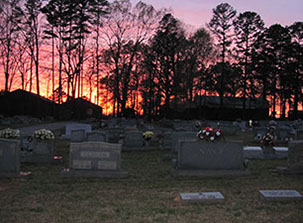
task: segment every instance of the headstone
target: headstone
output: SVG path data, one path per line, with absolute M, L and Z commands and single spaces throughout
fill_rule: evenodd
M 66 138 L 70 139 L 71 135 L 71 132 L 74 130 L 84 130 L 85 132 L 85 134 L 92 131 L 92 126 L 89 124 L 67 124 L 65 127 L 65 138 Z
M 278 173 L 287 174 L 303 174 L 303 140 L 299 140 L 301 141 L 292 141 L 288 143 L 288 158 L 287 167 L 278 167 L 277 170 Z
M 124 129 L 122 128 L 118 128 L 118 127 L 116 128 L 108 128 L 107 130 L 108 138 L 108 142 L 111 143 L 119 143 L 125 136 Z
M 142 149 L 144 144 L 143 133 L 138 131 L 127 131 L 129 132 L 125 132 L 124 145 L 125 147 L 130 148 L 135 148 Z
M 163 133 L 162 146 L 161 144 L 162 148 L 167 149 L 171 149 L 172 147 L 172 141 L 173 143 L 172 138 L 172 132 L 169 132 L 167 131 Z
M 51 163 L 57 161 L 55 158 L 56 152 L 55 140 L 41 140 L 33 138 L 27 138 L 30 139 L 26 144 L 23 140 L 23 147 L 21 147 L 21 162 L 38 163 Z
M 20 142 L 19 140 L 5 139 L 0 138 L 0 177 L 15 177 L 19 175 L 20 171 Z
M 294 200 L 303 199 L 303 197 L 300 193 L 295 190 L 261 190 L 259 191 L 263 199 L 268 200 L 281 201 L 290 200 Z
M 296 132 L 296 140 L 303 140 L 303 129 L 297 129 Z
M 77 130 L 71 130 L 71 142 L 81 142 L 86 141 L 86 131 L 83 129 L 79 129 Z
M 172 145 L 171 150 L 172 148 L 172 153 L 176 153 L 177 151 L 177 149 L 179 141 L 186 140 L 198 140 L 197 136 L 197 132 L 173 132 L 171 136 L 172 140 Z
M 231 125 L 221 124 L 217 127 L 220 129 L 221 129 L 224 135 L 234 135 L 238 132 L 240 132 L 240 128 L 237 126 Z
M 72 176 L 95 177 L 127 177 L 127 172 L 120 170 L 121 154 L 121 144 L 114 144 L 102 142 L 84 142 L 82 143 L 71 143 L 70 148 L 70 154 L 69 169 L 62 171 L 63 176 Z
M 109 141 L 107 139 L 107 134 L 104 132 L 97 131 L 94 131 L 87 133 L 87 141 L 105 142 Z
M 295 171 L 295 170 L 303 173 L 303 140 L 299 141 L 295 141 L 289 142 L 288 160 L 288 168 Z
M 180 193 L 180 198 L 181 202 L 192 202 L 207 203 L 211 203 L 220 202 L 224 201 L 224 196 L 219 192 L 201 192 L 199 193 Z
M 178 176 L 218 176 L 235 175 L 239 175 L 248 174 L 244 167 L 243 150 L 243 143 L 239 141 L 233 141 L 227 142 L 221 141 L 215 142 L 211 142 L 195 140 L 188 140 L 184 141 L 180 140 L 180 146 L 178 147 L 176 165 L 175 169 L 173 169 L 172 174 Z
M 276 129 L 276 131 L 277 139 L 283 141 L 289 141 L 291 137 L 290 132 L 290 128 L 286 127 L 280 127 Z

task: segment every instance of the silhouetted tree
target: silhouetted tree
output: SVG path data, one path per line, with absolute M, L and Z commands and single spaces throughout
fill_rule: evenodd
M 227 53 L 229 53 L 230 52 L 229 47 L 231 46 L 232 42 L 232 36 L 231 29 L 233 24 L 233 20 L 236 14 L 236 10 L 230 5 L 227 3 L 221 3 L 213 9 L 213 16 L 211 20 L 207 25 L 208 27 L 215 37 L 217 42 L 220 49 L 221 67 L 222 65 L 220 77 L 221 75 L 221 82 L 220 80 L 221 85 L 218 94 L 219 92 L 220 100 L 220 104 L 222 107 L 224 91 L 223 90 L 225 82 L 222 80 L 227 79 L 223 76 L 226 74 L 225 68 Z
M 170 14 L 166 14 L 162 19 L 158 28 L 155 36 L 151 40 L 151 48 L 155 55 L 156 65 L 156 73 L 157 71 L 156 79 L 159 85 L 159 89 L 164 99 L 164 112 L 166 116 L 170 108 L 171 96 L 178 98 L 178 93 L 180 86 L 181 80 L 180 65 L 183 56 L 182 51 L 187 41 L 184 35 L 184 31 L 179 21 Z
M 104 25 L 101 31 L 103 40 L 105 42 L 106 46 L 104 54 L 105 64 L 110 71 L 114 81 L 109 83 L 114 83 L 113 101 L 114 107 L 114 115 L 117 114 L 118 116 L 123 115 L 130 93 L 132 83 L 131 83 L 137 56 L 141 50 L 141 45 L 151 37 L 162 13 L 161 11 L 157 11 L 150 5 L 140 2 L 133 7 L 129 0 L 125 1 L 115 1 L 110 5 L 109 10 L 111 15 L 104 21 Z
M 17 70 L 18 60 L 17 50 L 18 40 L 20 35 L 19 31 L 20 31 L 19 23 L 20 24 L 20 0 L 8 0 L 3 2 L 2 2 L 0 10 L 0 38 L 1 60 L 1 64 L 3 68 L 5 79 L 5 91 L 9 91 L 11 87 L 13 80 Z
M 244 12 L 239 15 L 234 21 L 234 26 L 236 35 L 237 53 L 237 60 L 243 70 L 243 74 L 241 80 L 241 84 L 240 84 L 243 101 L 243 113 L 245 112 L 246 104 L 246 96 L 255 97 L 257 91 L 251 69 L 252 58 L 251 53 L 252 55 L 253 46 L 258 37 L 264 28 L 264 23 L 261 18 L 257 13 L 253 12 Z

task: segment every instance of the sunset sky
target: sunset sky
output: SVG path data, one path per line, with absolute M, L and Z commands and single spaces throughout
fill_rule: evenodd
M 176 17 L 186 23 L 192 25 L 197 28 L 203 26 L 211 20 L 212 14 L 212 9 L 216 7 L 218 4 L 227 2 L 231 5 L 236 9 L 238 13 L 246 11 L 253 11 L 257 13 L 261 16 L 265 23 L 267 27 L 273 24 L 278 23 L 284 25 L 290 25 L 297 21 L 303 21 L 303 0 L 231 0 L 227 1 L 213 0 L 142 0 L 146 3 L 151 4 L 158 9 L 163 7 L 172 9 Z M 137 3 L 139 0 L 132 0 L 133 3 Z

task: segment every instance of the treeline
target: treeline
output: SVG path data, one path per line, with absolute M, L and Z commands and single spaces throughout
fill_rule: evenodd
M 218 95 L 222 106 L 224 96 L 235 96 L 242 97 L 244 110 L 248 106 L 245 100 L 260 97 L 269 101 L 274 117 L 278 111 L 285 118 L 287 109 L 291 109 L 296 118 L 299 104 L 302 104 L 303 58 L 303 22 L 297 22 L 284 28 L 280 23 L 265 28 L 262 18 L 257 13 L 248 11 L 239 13 L 229 4 L 223 3 L 213 9 L 213 15 L 207 26 L 192 32 L 166 9 L 156 10 L 153 6 L 140 2 L 133 6 L 129 0 L 109 2 L 102 0 L 51 0 L 47 2 L 40 0 L 8 0 L 0 2 L 0 32 L 1 66 L 3 74 L 4 91 L 9 91 L 15 85 L 20 85 L 22 89 L 41 94 L 41 87 L 47 89 L 51 99 L 59 103 L 72 98 L 85 96 L 103 107 L 110 105 L 114 116 L 124 116 L 128 109 L 141 110 L 147 116 L 166 115 L 173 105 L 182 103 L 192 106 L 196 96 L 207 95 Z

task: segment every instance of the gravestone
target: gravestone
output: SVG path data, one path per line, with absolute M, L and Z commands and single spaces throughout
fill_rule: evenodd
M 70 136 L 71 142 L 82 142 L 86 141 L 86 131 L 83 129 L 80 129 L 76 130 L 71 130 L 71 138 Z
M 71 137 L 71 132 L 77 130 L 83 130 L 85 131 L 85 135 L 89 132 L 93 131 L 92 130 L 92 126 L 89 124 L 67 124 L 65 127 L 65 134 L 64 138 L 70 139 Z
M 289 141 L 291 137 L 292 138 L 293 138 L 290 133 L 291 129 L 289 127 L 283 126 L 284 127 L 280 127 L 276 129 L 276 135 L 278 140 L 285 141 Z
M 59 160 L 55 159 L 56 151 L 55 140 L 41 140 L 29 137 L 26 141 L 24 138 L 22 143 L 21 141 L 21 162 L 38 163 L 50 163 L 58 161 Z
M 122 140 L 125 136 L 124 130 L 125 129 L 116 127 L 114 128 L 109 128 L 106 130 L 108 135 L 108 142 L 111 143 L 117 143 L 122 142 Z
M 144 141 L 143 137 L 143 133 L 138 131 L 127 131 L 129 132 L 125 132 L 124 145 L 124 147 L 129 148 L 143 149 Z
M 121 160 L 121 144 L 114 144 L 102 142 L 84 142 L 82 143 L 71 143 L 70 148 L 69 169 L 64 170 L 62 173 L 63 176 L 69 176 L 98 177 L 102 178 L 105 177 L 113 178 L 118 177 L 127 177 L 127 172 L 121 170 L 120 166 Z
M 278 173 L 287 174 L 303 174 L 303 140 L 299 140 L 301 141 L 292 141 L 288 143 L 288 158 L 287 167 L 278 167 L 277 170 Z
M 20 172 L 20 141 L 18 140 L 8 139 L 4 139 L 0 138 L 0 177 L 14 177 L 19 176 Z
M 221 129 L 224 135 L 234 135 L 238 132 L 240 132 L 240 128 L 237 126 L 224 124 L 221 124 L 217 127 L 220 129 Z
M 219 192 L 202 192 L 198 193 L 180 193 L 180 201 L 183 202 L 189 203 L 190 202 L 209 203 L 213 203 L 220 202 L 224 201 L 224 196 Z
M 163 133 L 163 138 L 161 142 L 161 147 L 165 149 L 171 149 L 172 147 L 172 132 L 166 131 L 164 132 Z
M 107 134 L 104 132 L 97 131 L 94 131 L 87 133 L 87 141 L 105 142 L 109 141 L 107 139 Z
M 297 171 L 303 173 L 303 140 L 299 141 L 295 141 L 289 142 L 288 161 L 288 168 L 291 170 Z
M 296 132 L 296 140 L 303 140 L 303 129 L 297 129 Z
M 279 201 L 296 200 L 302 200 L 303 198 L 303 197 L 300 193 L 295 190 L 259 190 L 261 196 L 264 200 L 275 201 Z
M 176 153 L 177 152 L 177 148 L 179 145 L 179 141 L 186 140 L 198 140 L 197 136 L 197 132 L 173 132 L 171 136 L 172 141 L 172 145 L 171 150 L 172 148 L 172 153 Z
M 172 170 L 172 174 L 176 176 L 217 176 L 240 175 L 245 175 L 249 173 L 249 172 L 245 170 L 244 164 L 243 153 L 243 143 L 240 141 L 234 141 L 224 142 L 226 141 L 211 142 L 195 140 L 179 140 L 180 145 L 177 150 L 177 160 L 173 161 L 176 164 L 174 169 Z

